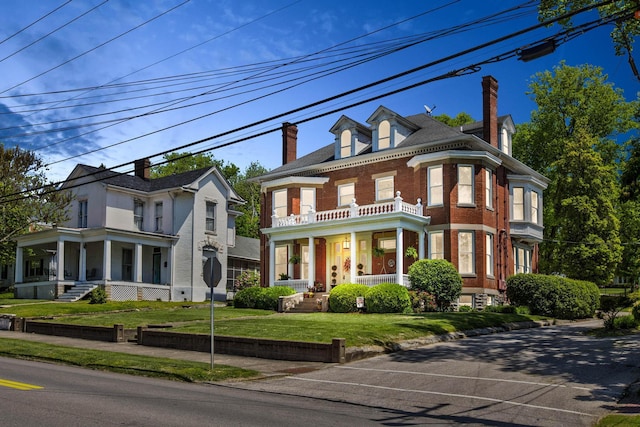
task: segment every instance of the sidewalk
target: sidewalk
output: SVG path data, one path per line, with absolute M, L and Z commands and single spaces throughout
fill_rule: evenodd
M 4 338 L 24 340 L 64 346 L 148 356 L 201 362 L 210 364 L 211 360 L 210 353 L 144 346 L 128 342 L 119 343 L 105 342 L 46 335 L 17 332 L 0 330 L 0 339 Z M 222 354 L 214 354 L 214 365 L 225 365 L 259 371 L 262 375 L 267 377 L 280 376 L 301 373 L 321 369 L 333 365 L 328 363 L 314 362 L 305 362 L 265 359 Z

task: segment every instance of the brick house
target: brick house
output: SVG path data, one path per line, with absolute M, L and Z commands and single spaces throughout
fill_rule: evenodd
M 381 105 L 363 124 L 345 116 L 340 117 L 330 131 L 334 136 L 333 142 L 303 157 L 296 158 L 297 127 L 283 124 L 283 165 L 258 178 L 262 188 L 261 247 L 261 273 L 263 286 L 286 284 L 302 291 L 314 286 L 324 291 L 342 283 L 362 283 L 368 285 L 391 282 L 408 285 L 407 269 L 416 258 L 443 258 L 453 262 L 463 278 L 463 292 L 459 304 L 477 306 L 493 303 L 502 296 L 507 277 L 517 272 L 537 271 L 538 247 L 543 232 L 542 201 L 547 179 L 511 156 L 511 138 L 516 129 L 511 116 L 497 116 L 497 82 L 491 75 L 482 79 L 483 121 L 453 129 L 424 113 L 404 117 Z

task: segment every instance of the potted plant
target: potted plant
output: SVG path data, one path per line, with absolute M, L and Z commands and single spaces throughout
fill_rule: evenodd
M 289 280 L 290 276 L 289 278 L 288 274 L 284 273 L 280 273 L 279 278 L 280 276 L 280 280 Z
M 300 263 L 301 259 L 300 255 L 298 254 L 294 254 L 289 258 L 288 262 L 291 264 L 296 264 Z
M 405 257 L 412 258 L 413 258 L 414 261 L 417 260 L 418 256 L 418 252 L 417 251 L 413 246 L 408 246 L 405 252 Z

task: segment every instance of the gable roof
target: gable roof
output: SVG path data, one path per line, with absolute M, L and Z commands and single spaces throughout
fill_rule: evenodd
M 96 167 L 82 164 L 78 164 L 60 188 L 73 187 L 75 180 L 89 175 L 96 181 L 100 181 L 108 185 L 143 192 L 150 193 L 165 190 L 180 188 L 191 185 L 210 173 L 214 173 L 227 189 L 231 200 L 237 203 L 243 203 L 244 201 L 233 189 L 228 182 L 215 166 L 207 167 L 168 176 L 147 180 L 138 176 L 117 172 L 101 167 Z
M 228 256 L 235 258 L 242 259 L 259 262 L 260 258 L 260 240 L 255 238 L 251 238 L 242 236 L 236 236 L 235 241 L 235 246 L 229 247 L 228 250 Z

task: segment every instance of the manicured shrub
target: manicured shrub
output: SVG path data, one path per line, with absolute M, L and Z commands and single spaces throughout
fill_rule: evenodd
M 104 289 L 100 287 L 94 289 L 90 292 L 89 299 L 89 304 L 103 304 L 107 302 L 107 297 L 106 293 Z
M 331 289 L 329 296 L 329 311 L 340 313 L 357 312 L 356 299 L 358 297 L 365 297 L 369 289 L 366 285 L 358 284 L 342 284 L 339 286 Z
M 410 267 L 408 272 L 412 290 L 416 290 L 428 292 L 434 296 L 438 310 L 442 311 L 447 310 L 452 302 L 456 300 L 460 296 L 462 288 L 462 279 L 453 265 L 448 261 L 440 259 L 423 259 L 413 263 Z
M 411 305 L 414 313 L 433 312 L 437 310 L 437 307 L 434 296 L 428 292 L 416 290 L 410 290 L 408 291 L 411 302 Z
M 243 272 L 235 279 L 234 286 L 234 291 L 239 291 L 249 287 L 258 286 L 260 285 L 260 276 L 259 272 L 249 270 Z
M 256 304 L 262 293 L 262 288 L 258 286 L 254 286 L 252 287 L 246 288 L 236 293 L 234 299 L 234 307 L 239 308 L 256 308 Z
M 365 295 L 365 304 L 367 313 L 412 313 L 411 302 L 407 288 L 399 284 L 383 283 L 370 288 Z
M 462 305 L 458 307 L 458 311 L 461 312 L 470 312 L 474 311 L 473 307 L 466 305 Z
M 635 329 L 638 325 L 638 321 L 631 315 L 620 316 L 615 318 L 613 322 L 613 329 L 619 330 L 620 329 Z
M 294 294 L 296 292 L 293 288 L 286 286 L 272 286 L 274 287 L 263 288 L 261 293 L 258 297 L 256 303 L 256 308 L 260 309 L 276 311 L 278 306 L 278 300 L 280 296 L 286 296 Z
M 532 314 L 548 316 L 563 319 L 572 319 L 592 317 L 599 305 L 599 289 L 594 283 L 570 279 L 564 277 L 533 274 L 518 274 L 507 279 L 507 296 L 511 303 L 518 306 L 528 306 Z

